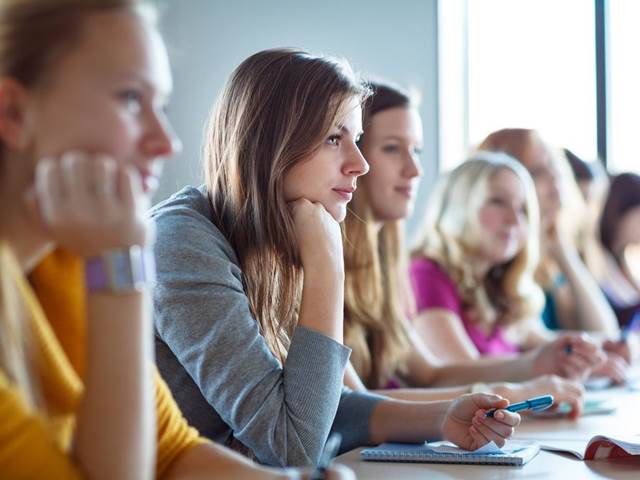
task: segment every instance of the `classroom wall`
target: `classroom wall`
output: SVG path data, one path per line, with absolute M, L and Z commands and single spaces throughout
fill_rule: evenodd
M 351 0 L 347 1 L 329 0 L 314 2 L 307 0 L 235 0 L 231 1 L 201 0 L 158 0 L 162 12 L 161 27 L 169 46 L 174 76 L 174 93 L 169 110 L 169 118 L 183 145 L 182 153 L 174 160 L 167 163 L 156 201 L 163 199 L 184 185 L 201 183 L 200 151 L 203 127 L 212 104 L 226 79 L 235 66 L 252 53 L 267 48 L 287 46 L 304 48 L 313 52 L 344 56 L 360 71 L 392 80 L 404 85 L 417 87 L 422 93 L 421 111 L 424 123 L 425 145 L 423 156 L 424 177 L 419 191 L 415 214 L 409 222 L 410 234 L 415 228 L 417 218 L 423 209 L 425 194 L 436 175 L 437 143 L 437 85 L 436 0 Z

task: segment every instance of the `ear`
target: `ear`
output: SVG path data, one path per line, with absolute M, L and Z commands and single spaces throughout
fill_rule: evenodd
M 22 150 L 26 147 L 27 141 L 27 127 L 26 122 L 29 94 L 26 88 L 15 79 L 8 77 L 0 77 L 0 140 L 8 147 L 13 150 Z

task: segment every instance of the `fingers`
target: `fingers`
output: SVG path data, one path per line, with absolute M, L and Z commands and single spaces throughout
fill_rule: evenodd
M 566 336 L 561 339 L 565 345 L 570 346 L 572 352 L 568 355 L 578 355 L 595 365 L 602 363 L 605 359 L 602 349 L 594 342 L 588 339 L 588 337 L 584 335 L 569 335 L 571 336 Z
M 325 479 L 330 480 L 355 480 L 355 475 L 352 470 L 342 465 L 338 465 L 334 464 L 327 470 Z
M 60 171 L 52 159 L 44 159 L 36 166 L 35 181 L 35 193 L 39 206 L 40 204 L 42 217 L 44 221 L 48 225 L 57 221 L 57 214 L 61 210 L 60 206 L 64 195 Z
M 478 409 L 490 409 L 494 408 L 497 409 L 504 408 L 510 404 L 508 400 L 497 395 L 485 394 L 474 394 L 472 396 L 475 403 Z
M 148 238 L 149 225 L 142 212 L 148 205 L 148 199 L 143 191 L 140 176 L 136 169 L 129 166 L 119 166 L 115 160 L 105 156 L 84 154 L 79 152 L 67 152 L 59 160 L 43 159 L 36 165 L 33 192 L 26 193 L 25 200 L 28 214 L 34 224 L 41 224 L 41 229 L 51 241 L 75 253 L 85 256 L 109 249 L 130 245 L 145 245 Z
M 602 348 L 607 352 L 615 353 L 624 359 L 627 364 L 631 364 L 631 349 L 630 345 L 628 341 L 617 341 L 605 340 L 602 345 Z
M 626 379 L 628 366 L 623 358 L 613 353 L 609 353 L 607 360 L 604 365 L 603 365 L 594 371 L 594 375 L 607 377 L 618 383 L 623 383 Z
M 520 422 L 520 415 L 503 410 L 498 410 L 493 417 L 486 417 L 483 411 L 477 411 L 472 420 L 472 427 L 488 441 L 492 441 L 497 445 L 501 447 L 505 444 L 506 440 L 513 435 L 514 429 Z
M 597 344 L 589 340 L 586 336 L 578 335 L 568 335 L 558 339 L 554 342 L 558 358 L 558 370 L 565 376 L 576 379 L 584 378 L 589 373 L 591 369 L 598 367 L 606 358 L 604 354 Z

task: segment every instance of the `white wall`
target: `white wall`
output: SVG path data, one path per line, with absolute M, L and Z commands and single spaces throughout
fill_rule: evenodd
M 201 184 L 200 150 L 203 127 L 212 104 L 229 74 L 243 59 L 259 50 L 276 47 L 299 47 L 313 52 L 345 56 L 358 71 L 389 79 L 405 86 L 416 86 L 424 94 L 421 109 L 425 131 L 425 145 L 423 157 L 424 175 L 414 216 L 408 225 L 411 232 L 422 209 L 425 192 L 435 177 L 437 153 L 437 87 L 436 0 L 346 0 L 324 0 L 313 2 L 309 0 L 158 0 L 162 7 L 161 26 L 169 47 L 174 73 L 174 93 L 169 110 L 169 117 L 183 144 L 182 155 L 167 164 L 156 200 L 163 199 L 186 184 Z

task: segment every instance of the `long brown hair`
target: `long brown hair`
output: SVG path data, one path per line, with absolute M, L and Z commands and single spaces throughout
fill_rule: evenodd
M 371 389 L 382 388 L 392 374 L 397 372 L 402 373 L 405 369 L 405 360 L 409 345 L 406 323 L 411 310 L 411 300 L 406 271 L 406 262 L 401 221 L 387 221 L 380 229 L 376 226 L 369 198 L 375 193 L 367 191 L 366 187 L 361 181 L 353 198 L 345 220 L 345 239 L 343 243 L 345 264 L 345 344 L 352 348 L 351 362 L 366 386 Z M 399 88 L 386 83 L 376 82 L 371 84 L 374 93 L 365 104 L 364 115 L 364 132 L 359 143 L 360 148 L 366 141 L 368 128 L 374 114 L 393 108 L 410 108 L 414 106 L 411 96 Z
M 368 95 L 368 88 L 353 72 L 346 62 L 293 49 L 273 49 L 256 53 L 241 63 L 232 74 L 215 105 L 205 134 L 204 161 L 205 181 L 213 210 L 213 221 L 230 242 L 237 254 L 244 273 L 245 286 L 250 306 L 270 349 L 283 362 L 296 321 L 302 284 L 302 274 L 292 218 L 284 198 L 284 177 L 293 165 L 311 157 L 318 149 L 348 102 L 355 97 L 363 101 Z
M 47 71 L 65 54 L 81 41 L 83 22 L 88 15 L 104 12 L 119 11 L 135 13 L 147 21 L 153 21 L 153 9 L 143 1 L 131 0 L 3 0 L 0 4 L 0 76 L 14 79 L 27 89 L 47 80 Z M 0 225 L 0 260 L 2 267 L 0 274 L 0 367 L 18 387 L 31 407 L 36 407 L 38 389 L 31 371 L 30 359 L 35 353 L 31 348 L 25 312 L 21 302 L 15 279 L 11 275 L 10 263 L 17 265 L 13 254 L 6 240 L 6 234 Z M 0 178 L 6 179 L 6 145 L 0 141 Z

